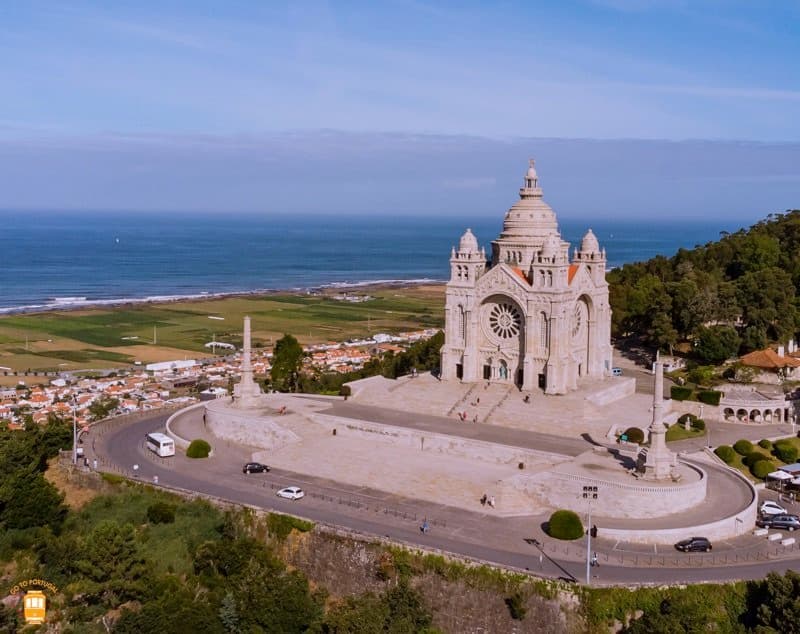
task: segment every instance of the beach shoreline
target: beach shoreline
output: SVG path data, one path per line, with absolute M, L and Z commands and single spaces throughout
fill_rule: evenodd
M 7 316 L 23 315 L 28 316 L 51 313 L 124 308 L 144 306 L 170 305 L 240 298 L 253 298 L 288 295 L 293 296 L 333 296 L 339 294 L 362 294 L 404 288 L 435 289 L 444 294 L 445 280 L 425 278 L 408 280 L 381 280 L 357 282 L 336 282 L 310 287 L 275 289 L 258 289 L 246 291 L 233 291 L 209 292 L 181 295 L 162 295 L 134 298 L 88 299 L 84 297 L 54 297 L 48 304 L 40 304 L 0 308 L 0 319 Z

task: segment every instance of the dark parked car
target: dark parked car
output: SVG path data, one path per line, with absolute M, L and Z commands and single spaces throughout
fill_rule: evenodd
M 694 537 L 675 543 L 675 549 L 685 552 L 707 552 L 711 550 L 712 546 L 709 540 L 703 537 Z
M 766 516 L 759 519 L 756 524 L 761 527 L 784 529 L 789 531 L 793 531 L 800 528 L 800 518 L 796 515 L 782 514 L 780 515 Z
M 267 472 L 271 469 L 266 465 L 261 463 L 255 462 L 246 463 L 243 467 L 243 473 L 258 473 Z

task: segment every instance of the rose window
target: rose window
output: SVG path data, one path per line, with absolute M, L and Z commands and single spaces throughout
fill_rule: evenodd
M 494 334 L 503 339 L 509 339 L 519 335 L 521 328 L 522 319 L 519 311 L 513 304 L 496 304 L 491 310 L 489 317 L 489 324 Z

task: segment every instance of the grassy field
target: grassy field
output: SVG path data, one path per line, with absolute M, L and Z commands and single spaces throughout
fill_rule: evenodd
M 242 341 L 242 318 L 251 315 L 254 345 L 270 348 L 284 333 L 294 334 L 303 344 L 344 340 L 382 332 L 395 333 L 405 330 L 443 326 L 444 289 L 440 287 L 417 286 L 405 288 L 374 288 L 362 291 L 373 297 L 369 302 L 353 303 L 333 299 L 334 292 L 319 296 L 281 294 L 124 306 L 89 310 L 53 312 L 0 317 L 0 366 L 19 371 L 32 371 L 120 367 L 139 361 L 145 363 L 188 357 L 211 356 L 204 344 L 213 340 L 240 346 Z

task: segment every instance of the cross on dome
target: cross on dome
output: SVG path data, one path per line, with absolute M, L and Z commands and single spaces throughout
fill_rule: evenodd
M 535 168 L 535 159 L 529 159 L 529 167 L 526 173 L 524 181 L 524 187 L 522 188 L 521 195 L 522 195 L 524 191 L 526 195 L 532 194 L 541 196 L 541 191 L 526 192 L 525 190 L 539 190 L 538 179 L 538 175 Z

